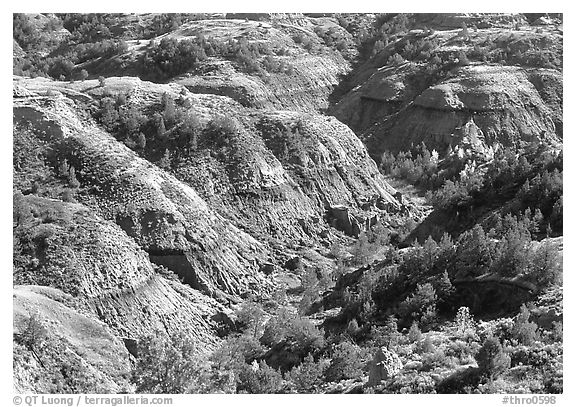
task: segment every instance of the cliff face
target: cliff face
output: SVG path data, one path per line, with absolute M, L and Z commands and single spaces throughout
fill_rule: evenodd
M 313 244 L 329 231 L 324 219 L 329 208 L 335 205 L 344 205 L 358 211 L 364 200 L 375 196 L 399 206 L 393 197 L 394 191 L 384 180 L 359 140 L 346 126 L 334 119 L 318 115 L 308 115 L 287 111 L 228 113 L 242 122 L 242 128 L 238 135 L 229 139 L 225 147 L 200 152 L 175 170 L 177 176 L 197 189 L 210 204 L 233 219 L 245 229 L 265 240 L 270 237 L 292 244 Z
M 264 43 L 270 48 L 274 59 L 286 68 L 283 72 L 274 70 L 258 74 L 250 74 L 236 70 L 230 62 L 219 58 L 211 58 L 203 68 L 204 72 L 200 75 L 186 74 L 173 81 L 184 86 L 192 92 L 227 96 L 248 107 L 286 109 L 305 112 L 320 111 L 328 107 L 328 97 L 339 81 L 339 77 L 349 70 L 349 63 L 340 53 L 326 46 L 323 38 L 319 37 L 318 32 L 328 32 L 340 38 L 349 53 L 354 53 L 351 35 L 330 18 L 311 18 L 296 16 L 275 16 L 268 21 L 234 20 L 209 20 L 191 22 L 165 36 L 158 38 L 193 38 L 199 35 L 224 41 L 228 38 L 242 38 L 253 44 Z
M 481 129 L 488 144 L 500 143 L 506 145 L 511 145 L 519 140 L 530 141 L 556 137 L 556 127 L 552 118 L 552 111 L 542 99 L 537 89 L 530 80 L 532 72 L 522 68 L 479 65 L 466 67 L 455 72 L 454 77 L 427 89 L 415 98 L 409 106 L 384 122 L 375 125 L 367 131 L 369 139 L 368 143 L 373 149 L 373 153 L 380 153 L 387 149 L 392 150 L 406 149 L 421 142 L 443 151 L 450 145 L 454 146 L 458 143 L 456 131 L 472 121 Z
M 237 123 L 237 133 L 227 136 L 224 142 L 214 142 L 214 135 L 206 133 L 199 136 L 198 150 L 187 155 L 176 164 L 172 172 L 179 180 L 192 187 L 211 208 L 260 240 L 279 239 L 290 245 L 313 244 L 322 240 L 326 246 L 330 243 L 318 237 L 331 233 L 324 219 L 329 208 L 334 205 L 344 205 L 358 212 L 364 202 L 375 197 L 392 204 L 392 208 L 399 209 L 400 205 L 393 197 L 395 190 L 386 183 L 360 141 L 351 130 L 336 119 L 317 114 L 245 108 L 228 97 L 194 94 L 177 84 L 162 85 L 143 81 L 136 78 L 107 78 L 106 87 L 100 88 L 95 80 L 71 84 L 37 79 L 19 81 L 28 91 L 42 92 L 51 89 L 79 102 L 90 103 L 106 95 L 126 94 L 126 106 L 146 113 L 156 110 L 164 93 L 184 104 L 199 118 L 200 125 L 205 127 L 216 118 L 227 117 Z
M 130 386 L 127 379 L 131 369 L 128 352 L 120 339 L 114 335 L 110 328 L 89 313 L 80 311 L 81 308 L 73 297 L 53 288 L 29 285 L 13 287 L 13 317 L 15 342 L 14 347 L 14 388 L 20 392 L 70 393 L 88 389 L 95 393 L 116 393 L 128 390 Z
M 22 247 L 19 265 L 14 274 L 14 283 L 19 284 L 48 286 L 62 291 L 75 300 L 76 307 L 93 319 L 98 319 L 106 324 L 116 336 L 135 339 L 159 329 L 170 333 L 185 331 L 197 342 L 209 346 L 215 342 L 217 324 L 215 319 L 225 314 L 224 308 L 215 301 L 183 284 L 176 278 L 166 278 L 156 272 L 146 253 L 117 225 L 96 215 L 92 209 L 78 203 L 68 203 L 28 195 L 20 205 L 36 215 L 20 225 L 16 237 L 18 247 Z
M 41 322 L 62 327 L 50 332 L 49 344 L 58 349 L 68 348 L 81 355 L 92 342 L 78 343 L 69 321 L 76 321 L 96 332 L 94 340 L 121 356 L 117 358 L 101 350 L 92 359 L 85 355 L 80 361 L 56 360 L 54 364 L 81 363 L 99 391 L 119 391 L 128 385 L 121 374 L 129 369 L 129 356 L 119 337 L 124 339 L 128 350 L 137 338 L 157 330 L 171 333 L 182 330 L 205 350 L 211 348 L 234 321 L 227 306 L 249 293 L 264 296 L 273 284 L 261 270 L 266 263 L 280 265 L 300 250 L 330 246 L 335 226 L 355 236 L 364 228 L 362 221 L 375 213 L 363 209 L 364 202 L 377 199 L 390 205 L 383 212 L 399 211 L 401 206 L 393 196 L 395 192 L 384 180 L 361 142 L 349 128 L 336 119 L 316 114 L 247 108 L 225 96 L 192 94 L 179 84 L 152 84 L 135 78 L 108 78 L 104 89 L 94 81 L 67 83 L 40 79 L 15 78 L 13 113 L 15 125 L 31 129 L 34 147 L 17 154 L 39 156 L 48 172 L 57 173 L 64 163 L 73 167 L 80 186 L 73 203 L 37 196 L 27 164 L 15 167 L 17 184 L 27 190 L 22 202 L 34 218 L 15 234 L 22 251 L 13 277 L 22 294 L 14 299 L 19 309 L 37 309 Z M 199 149 L 171 169 L 172 174 L 141 157 L 99 127 L 87 113 L 101 98 L 123 93 L 128 105 L 145 112 L 155 109 L 164 94 L 186 99 L 204 127 L 216 118 L 226 116 L 237 124 L 237 130 L 221 143 L 209 131 L 200 134 Z M 49 391 L 49 384 L 39 382 L 26 386 L 34 357 L 24 346 L 20 353 L 17 384 L 22 390 Z M 18 330 L 26 329 L 25 311 L 18 311 Z M 18 140 L 19 149 L 31 140 Z M 341 215 L 336 225 L 333 210 Z M 54 174 L 43 179 L 55 181 Z
M 89 300 L 94 313 L 119 335 L 133 337 L 163 325 L 169 331 L 180 325 L 189 327 L 208 341 L 215 329 L 214 315 L 225 315 L 225 310 L 204 296 L 235 300 L 247 293 L 264 294 L 272 285 L 260 270 L 265 262 L 281 264 L 289 258 L 285 250 L 331 244 L 333 208 L 342 207 L 350 224 L 339 225 L 347 234 L 359 234 L 363 222 L 380 210 L 363 210 L 364 202 L 377 200 L 390 204 L 383 212 L 400 211 L 401 205 L 393 196 L 396 191 L 386 183 L 362 144 L 350 129 L 334 118 L 300 112 L 249 109 L 226 97 L 191 94 L 179 84 L 158 85 L 131 78 L 108 78 L 104 89 L 94 81 L 67 83 L 46 80 L 15 78 L 14 121 L 32 127 L 56 163 L 67 162 L 74 167 L 81 186 L 76 198 L 80 204 L 66 204 L 29 198 L 30 204 L 40 207 L 56 206 L 71 219 L 62 226 L 52 225 L 52 234 L 37 273 L 24 272 L 15 276 L 17 283 L 49 285 Z M 225 115 L 237 122 L 237 131 L 221 143 L 215 142 L 210 132 L 200 135 L 199 149 L 173 168 L 172 175 L 139 156 L 96 125 L 78 106 L 91 106 L 103 96 L 125 94 L 128 104 L 144 112 L 155 108 L 164 94 L 186 99 L 204 126 Z M 178 273 L 184 284 L 158 276 L 151 261 Z
M 147 69 L 143 68 L 143 60 L 151 44 L 160 44 L 162 40 L 187 40 L 196 41 L 201 38 L 218 43 L 201 63 L 176 76 L 168 78 L 170 82 L 182 84 L 195 93 L 227 96 L 247 107 L 286 109 L 301 111 L 322 111 L 329 106 L 328 98 L 340 80 L 350 69 L 350 61 L 357 53 L 354 41 L 350 33 L 340 26 L 333 17 L 312 18 L 297 14 L 276 14 L 271 16 L 259 16 L 249 19 L 216 18 L 186 22 L 168 33 L 149 39 L 140 38 L 127 41 L 127 50 L 122 54 L 107 58 L 97 58 L 86 62 L 83 66 L 93 75 L 116 76 L 120 71 L 124 75 L 156 80 Z M 258 54 L 248 56 L 249 61 L 243 61 L 251 67 L 239 65 L 237 52 L 232 47 L 241 41 L 245 45 L 259 49 Z M 132 21 L 126 23 L 125 31 L 130 32 L 135 30 L 139 23 Z M 163 63 L 170 64 L 169 58 Z
M 458 143 L 458 135 L 467 123 L 473 122 L 483 133 L 487 144 L 511 145 L 520 140 L 531 141 L 540 138 L 555 139 L 562 136 L 562 71 L 562 30 L 555 25 L 543 27 L 529 26 L 523 16 L 495 16 L 483 15 L 418 15 L 422 27 L 434 27 L 440 31 L 415 30 L 390 42 L 383 50 L 358 68 L 350 76 L 349 91 L 329 111 L 357 132 L 366 143 L 372 156 L 376 157 L 386 150 L 403 150 L 423 141 L 440 152 Z M 390 57 L 396 54 L 407 55 L 409 60 L 390 62 Z M 419 46 L 431 55 L 428 60 L 416 51 L 411 51 Z M 459 61 L 465 53 L 471 61 Z M 467 24 L 467 30 L 454 28 Z
M 66 158 L 77 169 L 78 179 L 85 188 L 85 194 L 79 198 L 104 218 L 115 222 L 145 250 L 156 256 L 175 255 L 179 257 L 184 277 L 190 285 L 210 295 L 219 296 L 239 295 L 255 288 L 262 289 L 267 284 L 258 271 L 258 263 L 265 253 L 264 249 L 256 240 L 237 229 L 220 216 L 214 213 L 193 189 L 141 158 L 90 122 L 82 121 L 64 97 L 50 97 L 40 100 L 26 98 L 14 101 L 14 122 L 31 123 L 35 128 L 45 130 L 48 139 L 62 159 Z
M 244 329 L 234 311 L 245 300 L 258 302 L 267 318 L 276 316 L 281 342 L 260 357 L 281 362 L 292 340 L 291 328 L 282 327 L 280 308 L 294 308 L 329 330 L 343 328 L 368 349 L 367 328 L 379 328 L 387 314 L 401 312 L 431 287 L 440 301 L 453 282 L 463 287 L 461 303 L 486 314 L 531 301 L 524 286 L 519 296 L 508 289 L 509 282 L 491 278 L 451 281 L 447 272 L 439 279 L 425 243 L 426 262 L 401 269 L 399 260 L 414 249 L 399 249 L 414 237 L 434 237 L 456 225 L 463 230 L 479 223 L 486 228 L 498 216 L 520 207 L 520 197 L 508 187 L 502 201 L 487 198 L 471 210 L 434 211 L 422 222 L 428 197 L 410 198 L 421 185 L 438 183 L 454 166 L 471 161 L 459 174 L 462 181 L 475 171 L 485 171 L 498 146 L 528 143 L 545 153 L 560 154 L 562 133 L 562 20 L 515 14 L 405 14 L 368 15 L 239 14 L 66 16 L 35 15 L 33 27 L 15 23 L 14 71 L 22 75 L 48 75 L 59 80 L 13 76 L 14 313 L 14 387 L 20 392 L 133 392 L 130 375 L 142 335 L 184 333 L 201 353 L 215 350 L 224 335 Z M 417 189 L 395 180 L 405 195 L 388 184 L 375 163 L 384 151 L 407 150 L 423 141 L 432 153 L 409 162 L 398 157 L 390 178 L 406 173 Z M 530 312 L 550 328 L 563 317 L 557 291 L 550 290 Z M 306 334 L 317 335 L 306 323 L 285 321 Z M 314 356 L 335 358 L 329 341 Z M 426 307 L 426 322 L 434 309 L 444 318 L 442 307 Z M 458 148 L 450 161 L 443 156 L 449 147 Z M 562 197 L 553 203 L 553 214 L 562 210 Z M 61 19 L 69 29 L 50 31 Z M 335 383 L 315 388 L 325 392 L 342 384 Z M 368 61 L 354 64 L 355 59 L 373 52 Z M 377 302 L 374 294 L 394 286 L 386 293 Z M 330 280 L 343 273 L 332 288 Z M 451 371 L 437 365 L 443 376 Z

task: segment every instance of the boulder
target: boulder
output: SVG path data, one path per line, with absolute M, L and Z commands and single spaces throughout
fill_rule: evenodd
M 263 263 L 260 267 L 260 271 L 264 273 L 265 275 L 269 275 L 275 272 L 276 268 L 274 264 L 270 263 Z
M 378 351 L 370 364 L 369 378 L 367 386 L 372 387 L 379 385 L 382 381 L 394 376 L 402 370 L 403 366 L 402 362 L 397 354 L 383 347 L 378 350 Z
M 297 256 L 290 259 L 284 264 L 284 268 L 289 270 L 294 271 L 304 266 L 303 265 L 301 258 Z
M 358 220 L 355 216 L 351 214 L 349 208 L 343 205 L 337 205 L 329 207 L 329 215 L 333 221 L 333 226 L 351 236 L 357 237 L 360 233 L 361 229 L 360 224 Z

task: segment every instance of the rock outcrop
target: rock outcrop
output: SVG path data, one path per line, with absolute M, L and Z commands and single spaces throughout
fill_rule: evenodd
M 353 50 L 351 35 L 330 18 L 311 18 L 300 15 L 285 15 L 279 14 L 270 16 L 268 21 L 248 19 L 204 20 L 190 22 L 163 37 L 182 39 L 200 35 L 224 41 L 231 37 L 238 39 L 243 38 L 252 43 L 265 43 L 272 51 L 275 59 L 290 68 L 288 72 L 266 72 L 260 75 L 256 75 L 237 72 L 229 62 L 217 58 L 206 66 L 207 73 L 202 75 L 185 75 L 175 80 L 195 93 L 204 93 L 228 96 L 246 106 L 260 108 L 288 109 L 298 111 L 320 111 L 328 107 L 328 97 L 339 80 L 339 76 L 345 74 L 349 69 L 349 64 L 339 52 L 326 47 L 324 39 L 319 36 L 318 32 L 336 34 Z M 316 48 L 316 53 L 304 48 L 303 41 Z
M 464 127 L 471 121 L 483 132 L 485 142 L 489 145 L 496 143 L 511 145 L 521 140 L 530 142 L 540 139 L 551 139 L 556 137 L 556 127 L 552 119 L 551 109 L 544 102 L 536 88 L 529 79 L 529 72 L 522 68 L 479 65 L 460 69 L 454 77 L 438 85 L 429 88 L 416 98 L 411 105 L 385 121 L 370 128 L 368 144 L 373 154 L 377 154 L 387 150 L 404 150 L 423 141 L 430 147 L 443 151 L 450 146 L 454 147 L 461 141 L 457 129 Z
M 430 147 L 441 153 L 450 145 L 455 148 L 458 142 L 457 130 L 472 120 L 484 136 L 488 146 L 495 144 L 510 145 L 522 141 L 562 138 L 562 32 L 554 27 L 539 29 L 529 26 L 522 16 L 499 16 L 502 21 L 494 21 L 483 28 L 472 26 L 474 18 L 491 18 L 485 15 L 472 16 L 460 15 L 441 15 L 441 19 L 468 23 L 468 34 L 463 36 L 460 29 L 450 29 L 452 24 L 438 26 L 442 31 L 413 30 L 389 43 L 385 48 L 355 70 L 347 84 L 347 93 L 329 111 L 357 132 L 365 142 L 372 157 L 378 157 L 386 150 L 405 150 L 423 141 Z M 390 57 L 415 44 L 428 44 L 435 59 L 424 60 L 419 57 L 411 57 L 410 61 L 390 63 Z M 463 53 L 468 54 L 471 61 L 459 61 Z M 433 26 L 435 16 L 431 15 L 424 19 Z M 503 31 L 501 25 L 515 26 L 512 31 Z
M 334 54 L 330 59 L 324 56 L 304 55 L 296 57 L 277 57 L 290 64 L 292 73 L 273 73 L 263 78 L 249 75 L 236 71 L 226 62 L 219 62 L 214 64 L 214 68 L 210 74 L 201 76 L 189 75 L 176 78 L 174 82 L 183 85 L 193 93 L 212 94 L 230 97 L 246 107 L 283 109 L 306 112 L 315 111 L 321 111 L 328 107 L 328 97 L 338 81 L 338 77 L 346 72 L 348 64 L 340 55 Z
M 42 98 L 25 98 L 14 100 L 14 122 L 30 123 L 35 128 L 44 131 L 48 140 L 58 152 L 60 159 L 66 158 L 77 170 L 78 178 L 87 192 L 80 200 L 104 218 L 116 223 L 144 249 L 155 256 L 178 255 L 182 264 L 183 278 L 193 287 L 211 296 L 222 297 L 238 296 L 244 292 L 265 290 L 267 282 L 257 268 L 266 251 L 258 241 L 238 229 L 211 210 L 203 199 L 190 187 L 141 158 L 89 121 L 80 119 L 69 100 L 60 96 Z
M 418 23 L 432 28 L 446 30 L 457 29 L 461 29 L 463 25 L 470 27 L 474 26 L 480 29 L 492 28 L 496 27 L 501 28 L 511 28 L 518 24 L 525 25 L 529 23 L 523 14 L 517 13 L 427 13 L 422 13 L 416 15 Z
M 15 284 L 40 285 L 60 290 L 75 299 L 77 307 L 103 322 L 119 337 L 138 338 L 159 329 L 170 334 L 183 331 L 204 347 L 209 347 L 215 343 L 217 324 L 214 319 L 215 315 L 226 312 L 223 306 L 174 278 L 168 279 L 157 273 L 147 254 L 117 225 L 98 216 L 90 209 L 81 204 L 67 203 L 27 195 L 22 203 L 39 216 L 20 226 L 23 232 L 17 235 L 18 245 L 24 247 L 19 267 L 14 271 Z
M 40 392 L 44 393 L 71 392 L 88 389 L 95 393 L 117 393 L 131 389 L 126 377 L 130 372 L 130 356 L 121 340 L 115 336 L 111 329 L 88 312 L 82 312 L 75 298 L 57 289 L 46 287 L 28 285 L 13 287 L 13 317 L 15 342 L 14 351 L 14 388 L 20 392 Z M 75 382 L 80 388 L 74 387 Z
M 70 84 L 42 79 L 20 80 L 19 92 L 43 93 L 50 89 L 80 103 L 92 103 L 107 95 L 126 94 L 127 106 L 144 111 L 153 111 L 165 93 L 177 100 L 187 100 L 203 126 L 207 126 L 214 118 L 229 117 L 238 125 L 236 134 L 227 137 L 226 143 L 214 143 L 211 135 L 199 136 L 200 150 L 180 162 L 172 172 L 178 179 L 192 187 L 212 209 L 261 241 L 280 240 L 286 245 L 312 244 L 324 239 L 331 219 L 324 221 L 333 205 L 346 205 L 359 218 L 362 231 L 366 220 L 374 217 L 375 213 L 363 211 L 362 206 L 366 201 L 378 199 L 380 210 L 395 213 L 401 208 L 394 196 L 395 190 L 386 182 L 361 142 L 348 127 L 332 117 L 289 111 L 247 109 L 225 96 L 191 94 L 181 85 L 171 84 L 163 85 L 142 81 L 137 78 L 107 78 L 105 88 L 99 87 L 94 80 Z M 173 250 L 162 258 L 156 258 L 156 250 L 152 247 L 153 260 L 170 267 L 187 261 L 182 255 Z M 133 229 L 128 220 L 120 219 L 121 224 Z M 190 274 L 188 267 L 182 267 L 183 273 Z M 353 236 L 360 232 L 345 231 Z
M 367 386 L 372 387 L 379 385 L 381 382 L 394 376 L 402 370 L 403 366 L 402 362 L 397 354 L 385 348 L 379 348 L 373 359 L 370 363 L 369 378 Z
M 349 59 L 357 53 L 351 35 L 332 18 L 313 18 L 298 14 L 275 14 L 270 16 L 259 15 L 236 19 L 227 18 L 197 19 L 185 23 L 174 30 L 151 39 L 143 39 L 129 42 L 128 52 L 122 55 L 89 61 L 87 67 L 90 72 L 112 77 L 121 69 L 125 75 L 148 77 L 141 69 L 143 56 L 150 42 L 158 44 L 164 39 L 180 40 L 203 38 L 218 41 L 225 46 L 230 41 L 243 41 L 263 48 L 259 56 L 251 57 L 256 64 L 265 65 L 264 59 L 273 60 L 276 68 L 265 67 L 257 72 L 240 68 L 234 61 L 235 57 L 229 50 L 212 55 L 202 62 L 201 68 L 191 70 L 170 80 L 185 86 L 193 92 L 227 96 L 248 107 L 284 109 L 299 111 L 322 111 L 328 107 L 328 98 L 342 76 L 351 69 Z

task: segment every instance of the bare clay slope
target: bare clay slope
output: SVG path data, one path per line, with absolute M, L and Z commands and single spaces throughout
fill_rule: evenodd
M 403 150 L 423 142 L 443 151 L 451 144 L 454 148 L 458 143 L 458 130 L 473 121 L 482 131 L 487 145 L 498 143 L 510 145 L 520 140 L 529 141 L 556 137 L 556 127 L 552 118 L 554 114 L 541 98 L 537 88 L 530 81 L 530 76 L 540 74 L 516 67 L 491 66 L 477 65 L 460 69 L 455 73 L 455 77 L 427 89 L 415 98 L 411 105 L 386 121 L 375 125 L 367 131 L 370 145 L 376 154 L 388 150 Z
M 212 317 L 223 311 L 223 307 L 213 300 L 183 284 L 175 278 L 167 279 L 156 272 L 147 255 L 119 226 L 95 214 L 93 210 L 81 204 L 63 202 L 29 195 L 25 197 L 22 206 L 36 216 L 21 224 L 16 237 L 19 246 L 23 247 L 20 263 L 14 273 L 14 283 L 21 285 L 38 285 L 55 288 L 76 298 L 78 310 L 107 324 L 116 336 L 128 338 L 138 338 L 159 329 L 170 333 L 185 331 L 198 342 L 207 345 L 214 344 L 216 324 Z
M 128 50 L 123 54 L 109 58 L 101 58 L 85 63 L 87 70 L 95 75 L 102 74 L 107 77 L 117 76 L 119 72 L 127 75 L 156 80 L 142 65 L 142 60 L 151 44 L 159 44 L 163 40 L 188 40 L 197 41 L 200 37 L 221 44 L 208 52 L 208 57 L 199 65 L 173 77 L 157 81 L 180 83 L 195 93 L 227 96 L 247 107 L 285 109 L 300 111 L 322 111 L 328 107 L 328 97 L 343 75 L 350 69 L 350 63 L 343 55 L 353 56 L 356 52 L 351 34 L 341 27 L 334 18 L 312 18 L 299 14 L 272 14 L 258 19 L 220 18 L 189 21 L 169 32 L 150 39 L 128 40 Z M 233 51 L 217 49 L 239 42 L 261 49 L 258 55 L 249 57 L 248 65 L 260 66 L 260 70 L 240 66 Z M 327 42 L 341 42 L 337 51 L 335 45 L 327 46 Z
M 247 291 L 264 289 L 266 282 L 258 271 L 258 263 L 264 253 L 263 247 L 255 240 L 233 226 L 220 216 L 212 212 L 194 190 L 136 155 L 89 121 L 81 120 L 76 114 L 70 101 L 62 97 L 50 97 L 37 99 L 27 97 L 14 100 L 14 120 L 30 123 L 37 128 L 44 130 L 59 151 L 61 159 L 66 158 L 77 168 L 78 178 L 85 187 L 85 195 L 82 200 L 106 219 L 114 221 L 143 248 L 156 256 L 177 256 L 178 265 L 185 279 L 192 286 L 212 296 L 236 296 Z
M 442 152 L 450 145 L 454 148 L 460 143 L 462 130 L 471 123 L 479 128 L 486 144 L 512 145 L 521 140 L 557 139 L 562 137 L 562 28 L 556 23 L 545 26 L 532 26 L 520 16 L 464 15 L 426 16 L 421 22 L 423 30 L 417 29 L 393 38 L 385 48 L 355 70 L 350 76 L 349 92 L 329 111 L 355 130 L 366 143 L 372 156 L 376 157 L 386 150 L 405 150 L 423 141 L 430 147 Z M 466 31 L 454 25 L 468 24 Z M 425 27 L 435 27 L 438 31 L 432 31 Z
M 329 209 L 340 204 L 350 209 L 360 220 L 375 216 L 380 211 L 375 208 L 367 212 L 362 210 L 363 205 L 376 199 L 389 205 L 387 212 L 399 211 L 401 206 L 393 196 L 396 191 L 387 184 L 361 142 L 349 128 L 334 118 L 316 114 L 247 108 L 227 97 L 189 93 L 183 86 L 175 84 L 158 84 L 125 77 L 107 79 L 105 87 L 99 87 L 97 81 L 76 82 L 72 84 L 38 79 L 30 80 L 18 79 L 18 83 L 30 90 L 42 93 L 49 89 L 57 91 L 78 102 L 96 103 L 107 95 L 123 95 L 126 101 L 123 109 L 133 109 L 152 115 L 158 111 L 161 99 L 167 95 L 175 100 L 177 108 L 198 117 L 200 127 L 208 128 L 214 120 L 225 117 L 235 123 L 235 131 L 224 136 L 206 130 L 199 134 L 196 151 L 189 152 L 171 142 L 169 138 L 163 142 L 171 155 L 178 157 L 171 171 L 181 181 L 191 186 L 212 209 L 262 241 L 278 241 L 282 246 L 313 245 L 321 239 L 327 246 L 330 240 L 322 240 L 330 234 Z
M 29 285 L 14 287 L 13 298 L 14 322 L 14 387 L 17 392 L 62 393 L 71 393 L 79 391 L 89 391 L 95 393 L 117 393 L 131 389 L 126 379 L 131 369 L 128 352 L 123 343 L 105 324 L 92 315 L 80 312 L 74 298 L 54 288 Z M 31 324 L 32 319 L 36 325 Z

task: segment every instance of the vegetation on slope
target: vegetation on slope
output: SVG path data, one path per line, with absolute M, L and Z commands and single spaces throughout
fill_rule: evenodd
M 36 314 L 21 319 L 15 335 L 15 368 L 20 373 L 38 369 L 42 374 L 30 376 L 36 391 L 53 392 L 131 391 L 149 393 L 560 393 L 563 389 L 562 301 L 563 155 L 556 145 L 538 143 L 497 148 L 484 155 L 464 150 L 437 152 L 423 144 L 396 154 L 385 152 L 381 160 L 381 172 L 420 188 L 434 212 L 418 226 L 411 218 L 392 228 L 389 216 L 353 239 L 336 239 L 323 261 L 293 257 L 281 272 L 291 286 L 228 306 L 236 310 L 233 319 L 222 323 L 221 340 L 214 349 L 201 349 L 187 334 L 158 331 L 137 339 L 129 389 L 111 385 L 78 357 L 67 339 L 52 332 Z M 228 61 L 239 71 L 265 78 L 268 73 L 293 74 L 284 49 L 239 38 L 226 41 L 200 36 L 180 41 L 170 37 L 149 43 L 126 67 L 121 54 L 133 55 L 127 42 L 158 37 L 198 15 L 156 15 L 142 25 L 126 24 L 125 16 L 110 14 L 14 15 L 14 74 L 29 76 L 49 76 L 58 80 L 83 80 L 98 73 L 99 61 L 109 59 L 145 79 L 162 82 L 189 71 L 200 75 L 211 57 Z M 351 42 L 337 27 L 315 26 L 317 40 L 296 32 L 291 39 L 309 53 L 322 53 L 328 47 L 357 62 L 359 67 L 341 84 L 341 93 L 357 85 L 357 73 L 386 65 L 415 64 L 406 81 L 416 94 L 450 75 L 452 68 L 478 62 L 562 70 L 562 51 L 548 42 L 543 31 L 525 35 L 520 22 L 495 38 L 481 38 L 481 28 L 464 25 L 449 39 L 458 51 L 445 50 L 446 41 L 418 15 L 382 14 L 366 21 L 356 15 L 334 15 L 338 24 L 352 34 L 359 54 L 350 51 Z M 51 146 L 37 129 L 14 126 L 14 284 L 53 286 L 76 296 L 81 285 L 63 264 L 67 246 L 92 246 L 81 237 L 90 234 L 61 205 L 34 198 L 39 196 L 67 202 L 70 208 L 85 188 L 75 166 L 60 157 L 66 145 Z M 142 110 L 127 102 L 129 95 L 107 93 L 103 77 L 99 80 L 104 96 L 85 109 L 110 135 L 162 169 L 184 178 L 197 167 L 187 166 L 203 153 L 229 163 L 239 159 L 242 125 L 231 116 L 220 116 L 204 122 L 184 94 L 176 98 L 167 93 Z M 266 141 L 278 144 L 282 165 L 293 166 L 311 146 L 289 132 Z M 61 238 L 81 234 L 73 243 Z M 262 121 L 261 132 L 273 133 Z

